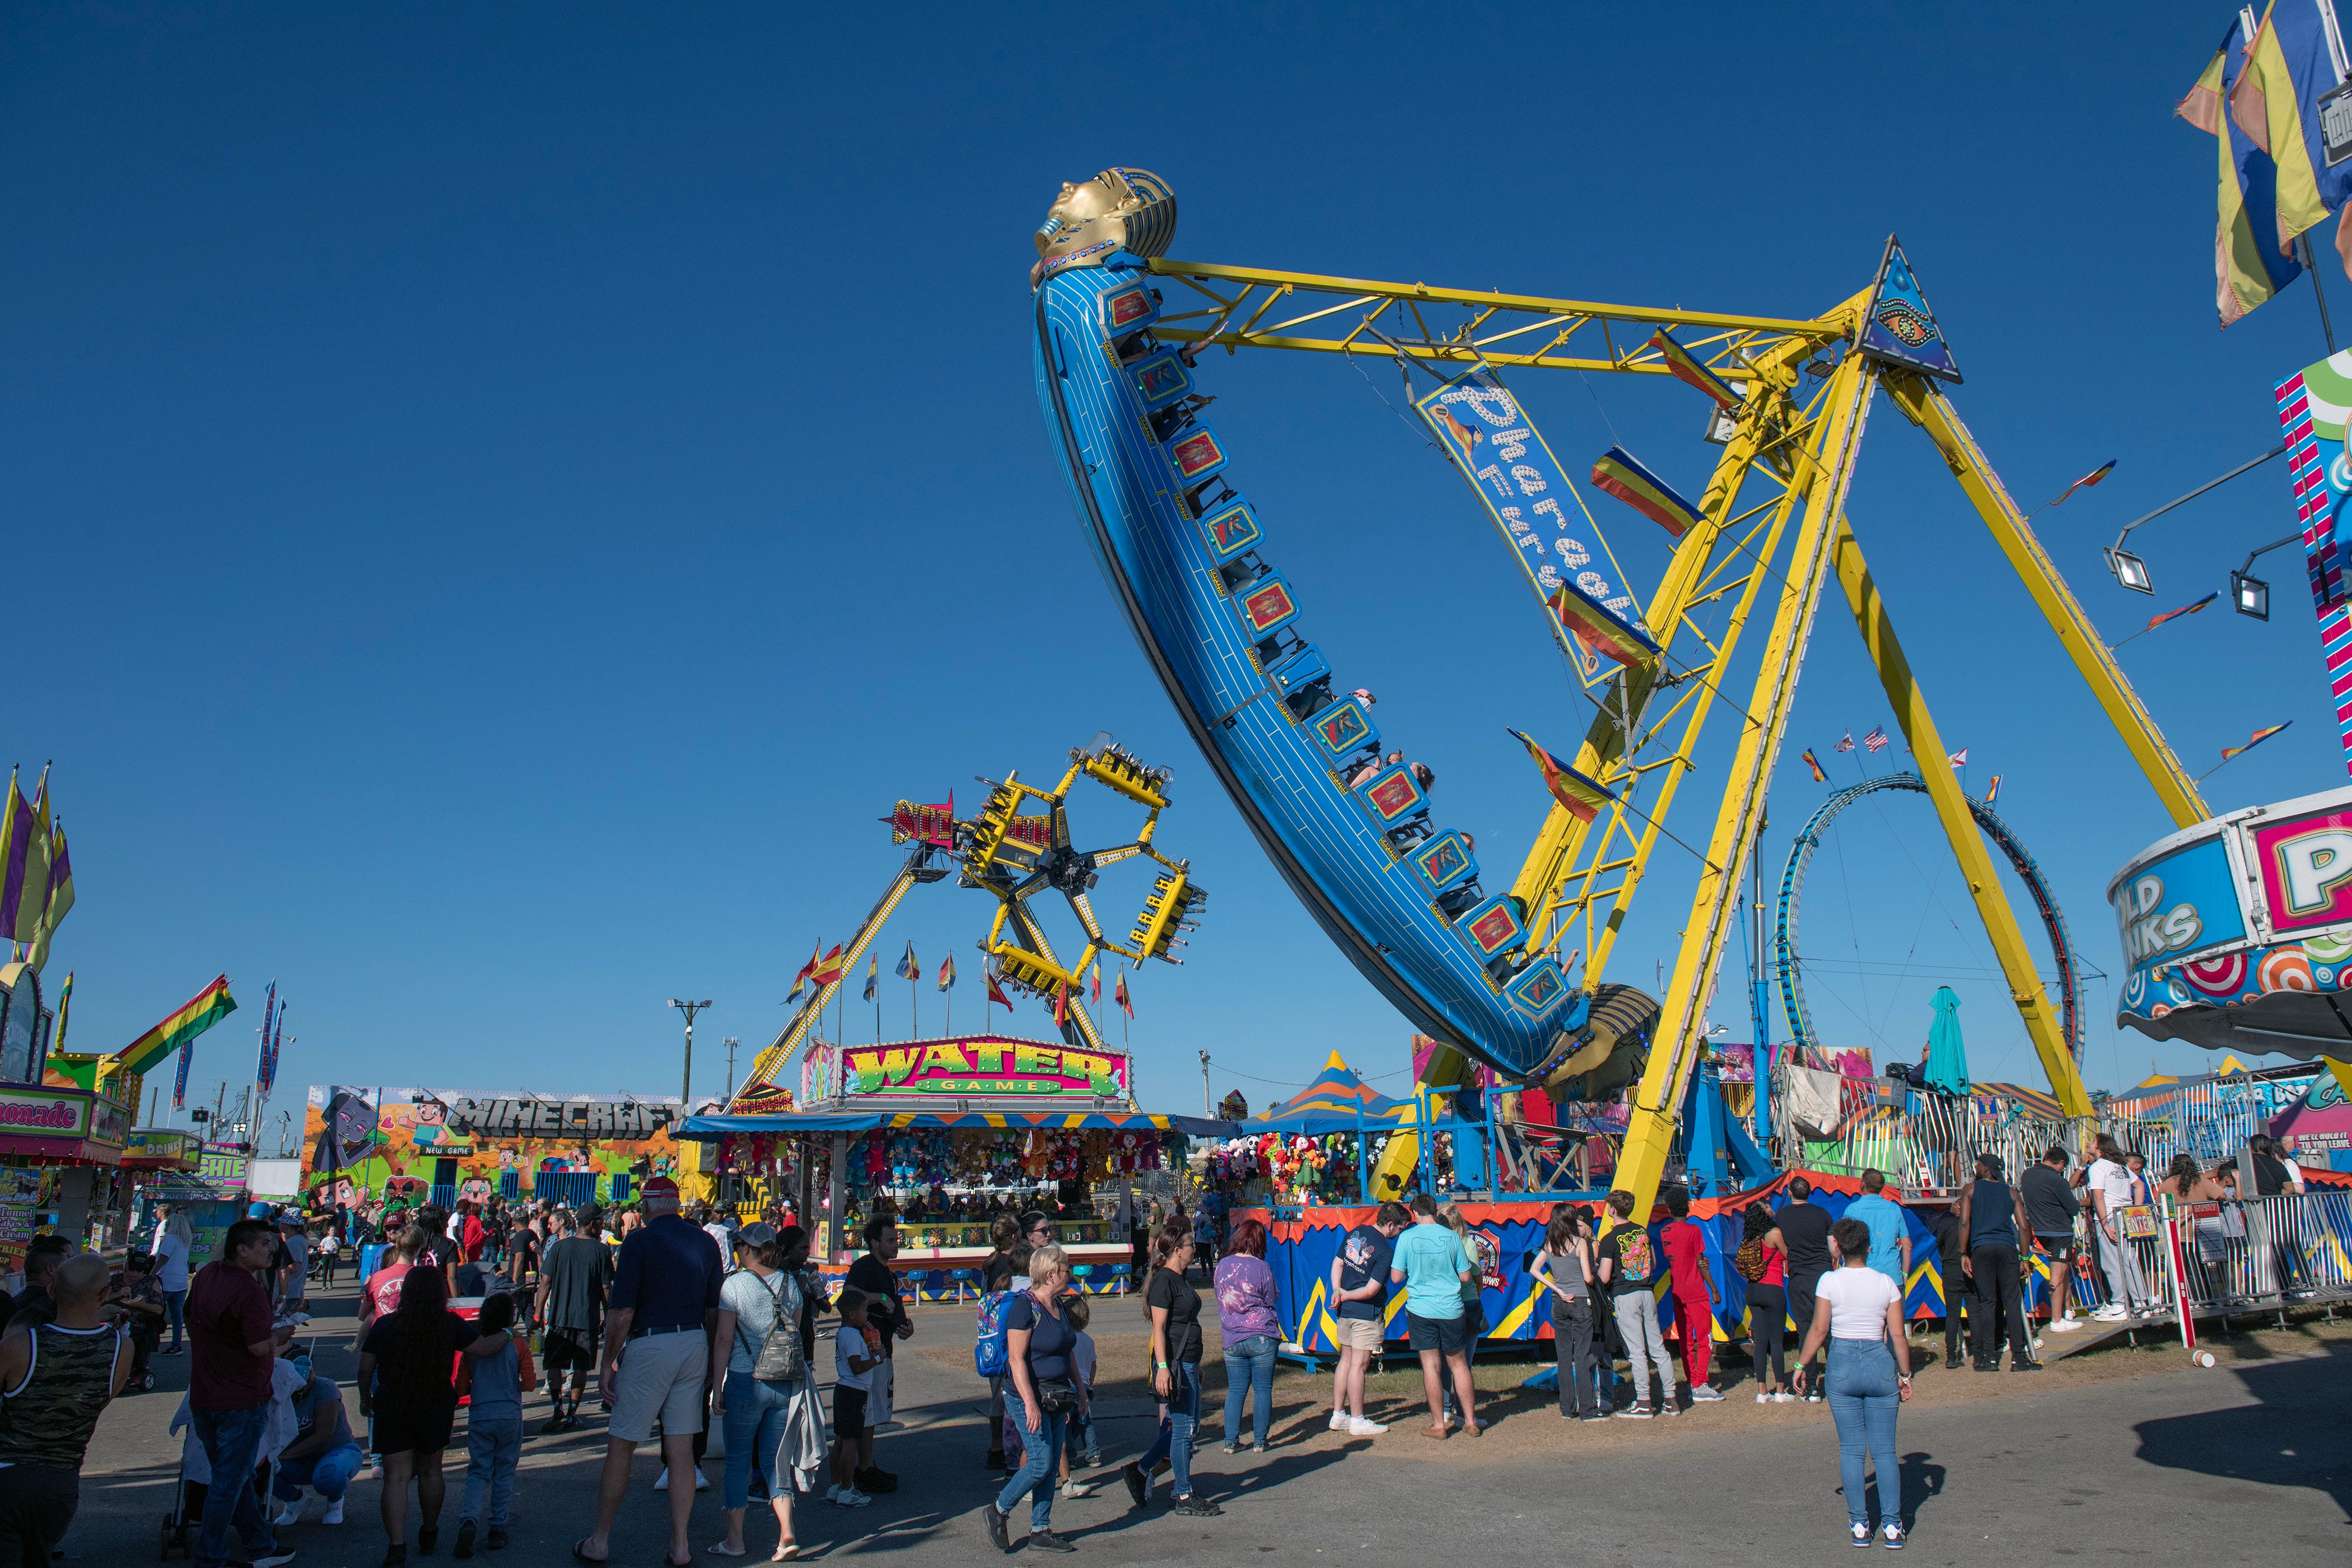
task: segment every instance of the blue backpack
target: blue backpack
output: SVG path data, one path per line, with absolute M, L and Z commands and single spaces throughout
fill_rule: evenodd
M 1008 1341 L 1004 1320 L 1005 1310 L 1014 1292 L 1004 1290 L 986 1295 L 982 1300 L 978 1310 L 975 1351 L 976 1373 L 985 1378 L 1004 1374 L 1008 1365 Z

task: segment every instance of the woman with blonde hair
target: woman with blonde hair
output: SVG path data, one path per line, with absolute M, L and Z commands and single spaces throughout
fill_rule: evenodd
M 1005 1410 L 1013 1420 L 1024 1451 L 1024 1463 L 984 1511 L 991 1542 L 1003 1552 L 1014 1549 L 1008 1530 L 1010 1510 L 1024 1493 L 1031 1496 L 1031 1529 L 1026 1540 L 1030 1548 L 1065 1552 L 1074 1548 L 1051 1530 L 1051 1514 L 1060 1456 L 1071 1416 L 1087 1412 L 1087 1390 L 1075 1375 L 1071 1357 L 1078 1338 L 1060 1299 L 1072 1276 L 1067 1254 L 1060 1246 L 1049 1243 L 1030 1252 L 1027 1289 L 1014 1296 L 1005 1308 L 1006 1353 Z

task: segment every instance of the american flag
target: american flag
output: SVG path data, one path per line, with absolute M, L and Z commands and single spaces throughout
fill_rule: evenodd
M 1890 743 L 1882 727 L 1875 727 L 1864 737 L 1862 743 L 1869 752 L 1874 753 Z

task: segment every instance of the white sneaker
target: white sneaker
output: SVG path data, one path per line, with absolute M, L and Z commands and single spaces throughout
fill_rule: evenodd
M 856 1509 L 869 1506 L 871 1498 L 852 1487 L 844 1487 L 833 1500 L 841 1507 Z
M 696 1468 L 696 1491 L 700 1492 L 709 1490 L 710 1483 L 707 1474 L 701 1470 L 698 1465 Z
M 1899 1523 L 1889 1521 L 1883 1526 L 1883 1538 L 1885 1548 L 1898 1550 L 1904 1546 L 1906 1538 L 1904 1530 Z
M 286 1504 L 283 1509 L 273 1520 L 274 1526 L 290 1526 L 300 1521 L 303 1510 L 303 1500 L 298 1499 Z
M 1707 1402 L 1718 1402 L 1724 1399 L 1724 1394 L 1710 1384 L 1700 1384 L 1691 1390 L 1691 1397 L 1694 1403 Z
M 666 1466 L 660 1472 L 653 1489 L 665 1492 L 669 1489 L 669 1472 Z
M 1873 1532 L 1867 1523 L 1855 1522 L 1850 1524 L 1850 1544 L 1856 1548 L 1868 1548 L 1872 1543 Z
M 1347 1431 L 1352 1436 L 1374 1436 L 1383 1433 L 1389 1429 L 1387 1425 L 1363 1417 L 1351 1417 Z
M 335 1526 L 344 1523 L 344 1500 L 339 1499 L 333 1500 L 320 1521 L 323 1525 Z
M 1059 1495 L 1066 1500 L 1074 1500 L 1087 1498 L 1092 1496 L 1092 1489 L 1074 1478 L 1064 1482 L 1061 1486 Z
M 1329 1414 L 1328 1429 L 1337 1432 L 1349 1431 L 1351 1418 L 1345 1411 L 1335 1409 Z
M 1755 1402 L 1760 1405 L 1765 1405 L 1772 1402 L 1772 1394 L 1766 1393 L 1758 1393 Z
M 2056 1332 L 2060 1333 L 2080 1331 L 2083 1325 L 2070 1318 L 2053 1321 L 2045 1325 L 2045 1332 Z
M 1795 1402 L 1797 1397 L 1794 1394 L 1786 1390 L 1777 1392 L 1770 1396 L 1775 1404 Z

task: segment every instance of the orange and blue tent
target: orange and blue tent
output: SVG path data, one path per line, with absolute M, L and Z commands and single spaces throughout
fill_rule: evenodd
M 1241 1124 L 1243 1134 L 1271 1132 L 1315 1135 L 1356 1131 L 1362 1123 L 1411 1118 L 1414 1106 L 1380 1094 L 1363 1082 L 1335 1050 L 1315 1080 L 1289 1100 Z

